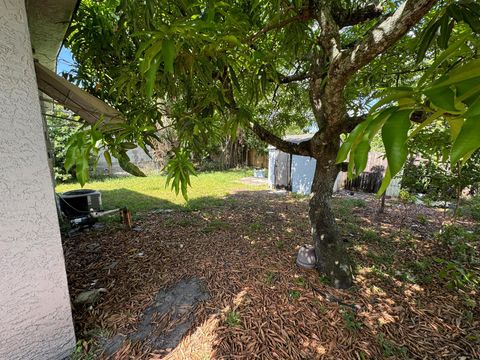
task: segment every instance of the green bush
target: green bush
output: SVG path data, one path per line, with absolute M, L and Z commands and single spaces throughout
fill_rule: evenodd
M 413 194 L 425 194 L 427 198 L 433 201 L 449 201 L 454 199 L 457 193 L 456 188 L 457 182 L 457 176 L 443 166 L 443 164 L 439 164 L 434 161 L 430 161 L 414 165 L 412 162 L 406 164 L 404 174 L 402 178 L 402 188 Z
M 438 238 L 442 243 L 450 248 L 454 260 L 464 264 L 468 264 L 475 265 L 480 263 L 480 259 L 476 249 L 477 240 L 479 235 L 478 232 L 467 230 L 459 226 L 453 225 L 449 225 L 442 228 L 438 234 Z
M 460 209 L 460 213 L 463 217 L 464 216 L 468 217 L 476 221 L 480 221 L 480 196 L 475 196 L 463 202 Z
M 402 188 L 414 194 L 425 194 L 425 198 L 435 201 L 451 201 L 457 198 L 461 189 L 468 189 L 471 195 L 477 194 L 480 183 L 480 151 L 476 151 L 460 168 L 456 166 L 452 168 L 450 164 L 445 161 L 445 151 L 449 149 L 450 130 L 443 124 L 438 123 L 434 126 L 431 126 L 425 129 L 414 138 L 410 139 L 409 144 L 411 151 L 417 155 L 412 157 L 405 163 L 404 172 L 402 178 Z
M 406 203 L 414 203 L 416 199 L 416 197 L 407 190 L 405 189 L 401 189 L 399 195 L 400 200 L 401 200 Z
M 69 173 L 65 170 L 64 165 L 66 157 L 66 153 L 67 143 L 71 136 L 79 129 L 80 125 L 72 121 L 63 119 L 66 118 L 70 115 L 57 106 L 55 109 L 53 116 L 46 116 L 47 120 L 48 133 L 49 139 L 53 147 L 54 153 L 54 174 L 56 182 L 66 182 L 74 179 L 74 175 L 73 168 Z

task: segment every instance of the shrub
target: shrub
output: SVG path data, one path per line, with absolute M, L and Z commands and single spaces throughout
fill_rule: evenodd
M 79 129 L 80 125 L 77 123 L 63 119 L 69 114 L 60 109 L 62 108 L 57 106 L 53 116 L 47 116 L 48 137 L 53 147 L 54 155 L 53 163 L 55 180 L 57 182 L 63 182 L 71 180 L 75 177 L 72 172 L 67 172 L 64 167 L 66 156 L 67 143 L 71 136 Z
M 407 190 L 405 189 L 401 189 L 399 195 L 400 200 L 401 200 L 406 203 L 411 203 L 415 202 L 416 198 L 416 197 Z
M 453 259 L 459 263 L 476 265 L 474 264 L 480 264 L 480 259 L 477 252 L 476 247 L 478 235 L 476 232 L 467 230 L 459 226 L 453 225 L 442 227 L 437 236 L 441 243 L 449 247 L 452 253 Z
M 468 217 L 476 221 L 480 221 L 480 196 L 475 196 L 470 199 L 463 202 L 462 205 L 460 209 L 460 214 L 464 216 Z

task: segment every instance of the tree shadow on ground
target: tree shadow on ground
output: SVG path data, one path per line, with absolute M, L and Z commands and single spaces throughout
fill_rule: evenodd
M 108 291 L 93 307 L 75 305 L 73 312 L 78 338 L 94 341 L 100 337 L 91 335 L 100 328 L 104 338 L 134 333 L 141 322 L 144 311 L 150 307 L 159 291 L 175 285 L 183 279 L 198 279 L 209 293 L 209 299 L 186 309 L 186 316 L 192 316 L 192 327 L 174 349 L 158 349 L 149 341 L 130 341 L 122 344 L 113 357 L 159 358 L 180 359 L 275 357 L 292 359 L 325 357 L 343 359 L 430 356 L 440 350 L 451 357 L 478 355 L 478 348 L 472 335 L 479 338 L 477 317 L 465 318 L 463 312 L 467 310 L 455 293 L 447 291 L 438 281 L 419 285 L 395 275 L 406 263 L 424 255 L 436 245 L 433 239 L 412 228 L 413 241 L 421 235 L 423 243 L 415 253 L 401 246 L 405 240 L 398 228 L 398 210 L 380 220 L 376 219 L 372 202 L 348 204 L 342 221 L 344 236 L 358 263 L 355 288 L 342 291 L 329 288 L 315 271 L 301 270 L 295 266 L 295 257 L 300 246 L 311 241 L 307 213 L 308 199 L 264 191 L 242 191 L 223 198 L 201 198 L 183 208 L 164 202 L 161 207 L 175 210 L 170 212 L 151 212 L 136 219 L 137 232 L 109 226 L 100 231 L 86 233 L 72 241 L 65 239 L 64 243 L 70 292 L 73 299 L 82 291 L 102 287 Z M 152 320 L 168 332 L 175 328 L 167 311 L 162 318 Z M 154 201 L 140 194 L 128 194 L 128 190 L 122 189 L 118 196 L 138 196 L 139 201 Z M 431 221 L 434 214 L 426 213 Z
M 111 190 L 101 190 L 103 206 L 106 210 L 110 209 L 128 207 L 136 217 L 136 215 L 142 216 L 149 212 L 154 212 L 158 210 L 164 210 L 168 209 L 179 210 L 184 210 L 188 211 L 193 210 L 199 210 L 206 207 L 222 206 L 235 201 L 235 200 L 228 196 L 208 196 L 193 198 L 190 199 L 183 204 L 175 203 L 166 199 L 147 195 L 124 188 Z

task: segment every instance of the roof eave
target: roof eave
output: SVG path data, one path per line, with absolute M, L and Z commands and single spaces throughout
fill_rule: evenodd
M 30 35 L 34 59 L 54 72 L 56 67 L 56 60 L 72 18 L 79 4 L 80 0 L 26 0 L 26 7 L 28 20 L 30 31 Z

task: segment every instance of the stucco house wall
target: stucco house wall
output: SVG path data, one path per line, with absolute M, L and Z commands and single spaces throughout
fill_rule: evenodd
M 39 98 L 33 64 L 32 52 L 24 0 L 5 0 L 0 3 L 0 219 L 0 359 L 61 359 L 67 356 L 75 346 L 75 341 L 63 254 L 55 204 L 53 187 L 48 164 Z

